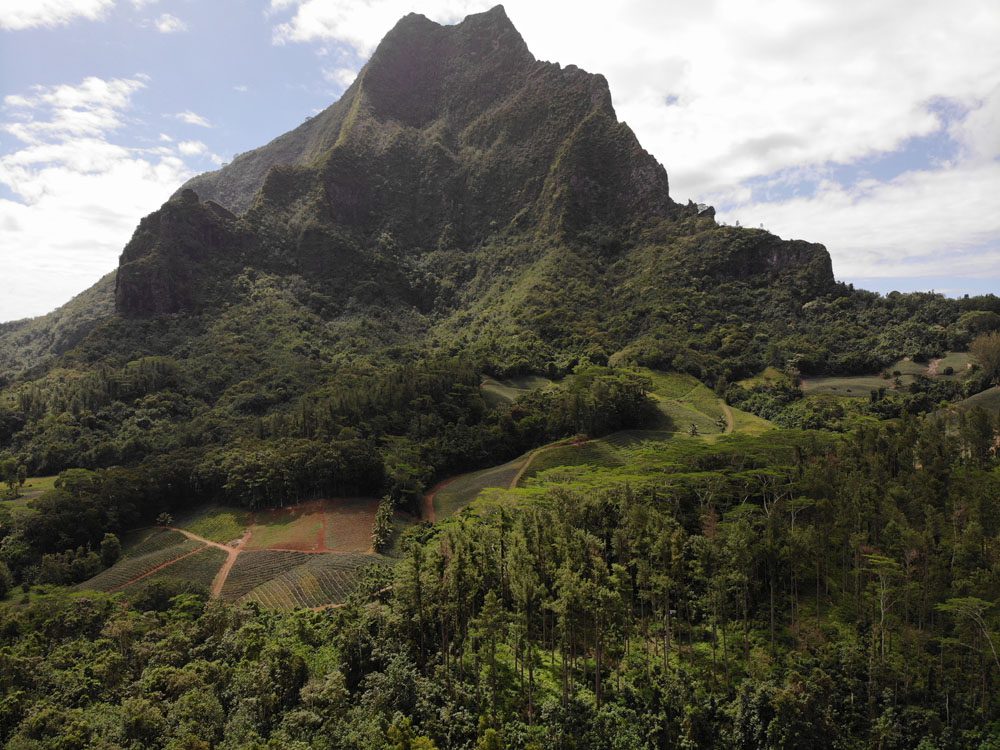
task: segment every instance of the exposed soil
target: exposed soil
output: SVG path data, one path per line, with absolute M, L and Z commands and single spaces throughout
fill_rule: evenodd
M 437 493 L 452 483 L 462 475 L 459 475 L 445 479 L 434 486 L 423 497 L 421 508 L 421 519 L 432 523 L 436 523 L 436 513 L 434 505 L 434 499 Z
M 734 414 L 731 407 L 722 400 L 720 403 L 724 413 L 726 421 L 726 426 L 725 433 L 729 434 L 733 432 L 735 428 L 735 423 Z

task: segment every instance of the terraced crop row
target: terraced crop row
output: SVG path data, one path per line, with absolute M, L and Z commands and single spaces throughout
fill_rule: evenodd
M 185 541 L 186 537 L 179 532 L 168 529 L 147 529 L 135 533 L 135 542 L 130 544 L 126 538 L 124 557 L 136 558 L 154 552 L 165 549 Z
M 256 601 L 267 607 L 277 609 L 292 609 L 342 603 L 357 586 L 360 571 L 378 560 L 376 556 L 357 555 L 323 554 L 313 556 L 310 560 L 257 587 L 243 598 L 247 601 Z
M 185 539 L 180 543 L 136 557 L 127 557 L 96 576 L 80 584 L 78 588 L 106 591 L 115 590 L 156 569 L 204 546 L 201 542 Z
M 475 499 L 486 488 L 507 488 L 520 470 L 526 458 L 520 457 L 505 464 L 460 476 L 437 492 L 434 498 L 435 511 L 438 521 L 455 514 Z
M 240 553 L 224 584 L 221 594 L 222 599 L 233 600 L 241 598 L 257 587 L 308 561 L 313 555 L 303 552 L 267 550 L 245 550 Z
M 175 579 L 185 581 L 197 587 L 209 588 L 216 574 L 227 557 L 226 552 L 216 547 L 205 546 L 202 550 L 165 567 L 149 576 L 126 586 L 126 590 L 142 587 L 158 580 Z

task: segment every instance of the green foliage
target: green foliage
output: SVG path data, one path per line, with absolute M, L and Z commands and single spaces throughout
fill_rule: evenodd
M 394 530 L 393 526 L 394 502 L 391 496 L 387 495 L 380 500 L 378 506 L 372 531 L 372 546 L 377 553 L 385 550 L 391 541 Z
M 974 339 L 969 347 L 972 355 L 982 369 L 985 377 L 995 384 L 1000 385 L 1000 330 L 991 333 L 983 334 Z
M 120 541 L 116 535 L 112 533 L 106 533 L 101 541 L 100 548 L 100 556 L 101 562 L 104 567 L 109 567 L 118 561 L 121 555 L 121 545 Z

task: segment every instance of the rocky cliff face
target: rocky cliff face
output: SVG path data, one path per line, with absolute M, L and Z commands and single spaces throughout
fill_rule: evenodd
M 306 194 L 320 196 L 325 204 L 316 217 L 369 232 L 390 231 L 414 246 L 435 247 L 442 233 L 472 243 L 500 227 L 536 225 L 546 231 L 573 230 L 594 222 L 616 225 L 668 214 L 672 208 L 666 172 L 639 144 L 628 127 L 617 121 L 605 78 L 578 69 L 535 60 L 501 6 L 452 26 L 441 26 L 419 15 L 407 15 L 391 30 L 341 100 L 300 127 L 260 149 L 240 156 L 224 169 L 194 178 L 186 187 L 239 213 L 248 210 L 257 198 L 271 208 L 287 208 Z M 288 186 L 286 175 L 294 173 L 295 186 Z M 276 167 L 285 167 L 285 174 L 270 175 Z
M 143 219 L 121 256 L 115 287 L 116 310 L 127 316 L 145 316 L 176 313 L 195 310 L 203 300 L 201 292 L 213 282 L 213 273 L 222 263 L 239 255 L 242 245 L 234 214 L 213 202 L 202 202 L 193 190 L 185 189 L 157 211 Z
M 645 331 L 641 326 L 619 325 L 613 335 L 606 330 L 610 318 L 635 318 L 622 301 L 649 310 L 660 309 L 685 289 L 737 282 L 759 288 L 787 286 L 783 299 L 805 300 L 832 288 L 830 258 L 822 246 L 785 242 L 765 232 L 717 226 L 712 210 L 671 200 L 667 173 L 617 118 L 605 78 L 576 68 L 535 60 L 500 6 L 452 26 L 441 26 L 419 15 L 407 15 L 389 32 L 341 100 L 300 127 L 218 171 L 195 178 L 164 207 L 143 221 L 122 256 L 114 299 L 120 316 L 141 318 L 212 310 L 242 304 L 240 287 L 232 282 L 249 269 L 287 280 L 329 320 L 371 321 L 391 309 L 408 317 L 408 334 L 383 334 L 393 345 L 422 346 L 413 336 L 443 337 L 491 356 L 506 357 L 504 347 L 528 348 L 536 363 L 567 347 L 609 355 Z

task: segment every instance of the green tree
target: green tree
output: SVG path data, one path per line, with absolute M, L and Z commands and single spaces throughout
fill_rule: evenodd
M 7 564 L 0 559 L 0 599 L 5 599 L 13 586 L 13 577 Z
M 106 567 L 110 567 L 119 560 L 121 553 L 121 545 L 120 541 L 116 535 L 109 532 L 104 535 L 100 545 L 100 556 L 102 564 Z
M 986 377 L 993 383 L 1000 383 L 1000 332 L 995 332 L 983 334 L 974 339 L 970 346 L 970 352 L 983 370 Z

